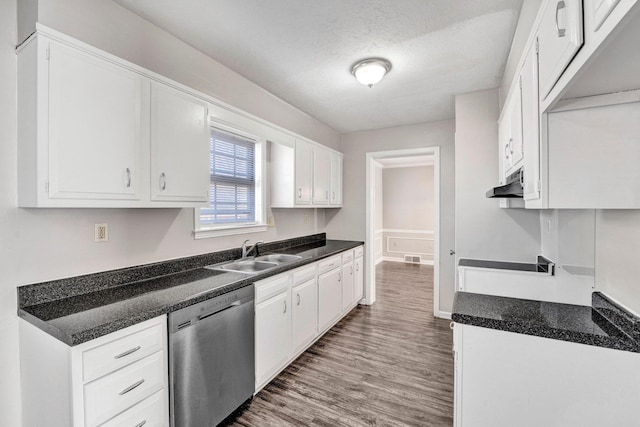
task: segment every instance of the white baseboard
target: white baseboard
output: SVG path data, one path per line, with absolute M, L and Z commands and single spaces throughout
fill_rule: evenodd
M 386 259 L 383 258 L 385 257 L 380 257 L 375 260 L 375 265 L 377 265 Z
M 452 316 L 452 314 L 453 313 L 440 311 L 434 314 L 436 318 L 438 318 L 451 320 Z
M 377 264 L 382 261 L 387 261 L 394 262 L 405 263 L 404 259 L 402 258 L 389 257 L 385 256 L 376 260 L 376 264 Z M 421 260 L 420 264 L 425 265 L 429 265 L 433 266 L 435 261 L 431 260 Z

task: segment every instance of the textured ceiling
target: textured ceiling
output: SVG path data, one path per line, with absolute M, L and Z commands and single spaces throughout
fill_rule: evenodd
M 215 0 L 114 0 L 298 108 L 341 132 L 349 132 L 454 118 L 454 94 L 499 87 L 522 0 Z M 383 81 L 371 89 L 358 83 L 350 73 L 350 67 L 357 61 L 370 56 L 383 57 L 393 62 L 393 69 Z

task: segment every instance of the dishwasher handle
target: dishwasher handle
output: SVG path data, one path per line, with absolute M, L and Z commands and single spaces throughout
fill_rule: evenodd
M 241 300 L 238 300 L 224 307 L 217 308 L 212 311 L 205 314 L 203 314 L 199 315 L 197 319 L 198 321 L 203 320 L 209 317 L 224 311 L 241 305 Z

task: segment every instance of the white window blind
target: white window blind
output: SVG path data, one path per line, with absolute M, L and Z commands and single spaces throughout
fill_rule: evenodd
M 212 127 L 210 142 L 210 207 L 200 209 L 200 222 L 203 227 L 229 224 L 250 224 L 256 222 L 256 142 L 250 139 L 229 133 Z

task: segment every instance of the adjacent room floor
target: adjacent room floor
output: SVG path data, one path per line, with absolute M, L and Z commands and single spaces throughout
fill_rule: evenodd
M 320 339 L 260 392 L 228 425 L 241 426 L 451 426 L 453 422 L 453 374 L 452 333 L 447 320 L 433 318 L 433 268 L 429 266 L 388 262 L 377 265 L 377 302 L 371 306 L 359 306 Z

